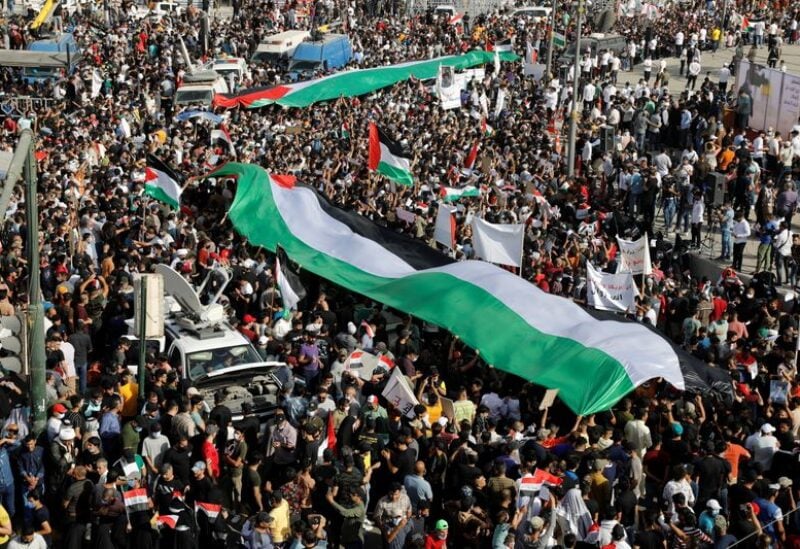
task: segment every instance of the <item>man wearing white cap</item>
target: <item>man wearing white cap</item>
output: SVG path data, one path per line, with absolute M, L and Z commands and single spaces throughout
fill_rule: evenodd
M 761 465 L 764 473 L 770 470 L 775 452 L 779 449 L 780 445 L 777 439 L 773 434 L 776 428 L 769 423 L 764 423 L 761 427 L 759 433 L 751 435 L 747 440 L 745 446 L 753 455 L 753 460 Z
M 770 484 L 763 497 L 756 498 L 755 501 L 759 509 L 758 518 L 762 525 L 763 531 L 771 537 L 774 542 L 785 542 L 786 534 L 783 523 L 783 512 L 779 506 L 775 503 L 776 496 L 780 490 L 780 486 L 777 482 L 776 484 Z

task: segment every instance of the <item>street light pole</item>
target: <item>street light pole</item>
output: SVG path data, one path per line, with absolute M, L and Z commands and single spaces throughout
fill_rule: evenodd
M 578 105 L 578 98 L 580 78 L 581 71 L 580 62 L 582 58 L 581 43 L 582 31 L 583 13 L 584 5 L 583 0 L 578 0 L 577 15 L 577 29 L 574 66 L 572 104 L 573 108 L 570 117 L 568 143 L 568 176 L 574 176 L 575 168 L 575 154 L 577 126 L 577 120 L 580 113 Z

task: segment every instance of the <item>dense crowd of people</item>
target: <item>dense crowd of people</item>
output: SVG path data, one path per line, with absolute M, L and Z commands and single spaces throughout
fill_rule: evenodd
M 34 34 L 22 17 L 10 15 L 2 36 L 8 48 L 23 48 L 51 25 L 72 31 L 85 53 L 77 74 L 28 85 L 14 68 L 1 69 L 3 96 L 48 98 L 3 114 L 2 148 L 12 150 L 22 128 L 36 132 L 41 265 L 27 264 L 24 194 L 15 192 L 4 225 L 0 263 L 0 316 L 24 312 L 30 269 L 40 269 L 46 318 L 47 422 L 43 433 L 32 432 L 28 383 L 14 371 L 0 378 L 0 548 L 210 548 L 539 548 L 794 547 L 800 545 L 800 519 L 795 512 L 800 386 L 796 381 L 798 324 L 793 302 L 781 298 L 798 283 L 800 236 L 792 232 L 800 158 L 800 124 L 788 135 L 748 128 L 753 98 L 732 86 L 738 58 L 781 65 L 783 48 L 798 41 L 799 7 L 790 3 L 700 2 L 624 6 L 612 30 L 626 37 L 622 51 L 579 51 L 579 62 L 535 80 L 520 62 L 489 66 L 462 91 L 461 108 L 441 110 L 434 87 L 413 79 L 362 97 L 345 98 L 304 108 L 219 109 L 234 146 L 212 139 L 213 121 L 201 117 L 180 121 L 172 98 L 187 73 L 178 36 L 194 62 L 228 55 L 248 59 L 265 37 L 283 29 L 330 25 L 351 36 L 355 67 L 372 67 L 469 51 L 512 38 L 517 53 L 546 52 L 548 22 L 511 16 L 511 10 L 466 15 L 455 23 L 430 11 L 409 15 L 406 4 L 395 2 L 281 4 L 234 0 L 232 18 L 216 18 L 203 36 L 200 6 L 190 6 L 179 15 L 141 18 L 129 3 L 88 5 L 69 15 L 66 7 Z M 276 292 L 271 254 L 246 243 L 225 216 L 237 189 L 233 180 L 199 178 L 227 160 L 257 163 L 274 173 L 292 173 L 337 205 L 461 259 L 474 257 L 469 217 L 527 225 L 521 275 L 544 291 L 586 304 L 586 264 L 614 273 L 620 254 L 614 237 L 654 236 L 652 274 L 643 278 L 632 319 L 651 325 L 695 357 L 731 375 L 728 388 L 682 394 L 658 379 L 644 384 L 610 410 L 584 418 L 545 400 L 545 389 L 495 369 L 455 336 L 303 273 L 309 296 L 288 312 Z M 166 262 L 197 285 L 217 266 L 233 274 L 224 296 L 231 321 L 265 359 L 284 362 L 310 383 L 287 383 L 274 416 L 263 426 L 248 404 L 236 421 L 221 401 L 207 402 L 159 353 L 148 353 L 144 396 L 131 373 L 126 320 L 133 318 L 133 278 Z M 415 184 L 405 188 L 367 170 L 367 123 L 376 122 L 410 153 Z M 380 365 L 362 379 L 348 374 L 348 357 L 359 348 L 387 358 L 411 381 L 419 403 L 410 419 L 382 396 L 390 373 Z M 178 211 L 143 195 L 147 153 L 153 153 L 186 177 Z M 432 237 L 442 187 L 478 186 L 481 196 L 456 199 L 456 249 L 444 249 Z M 688 248 L 703 249 L 712 230 L 721 234 L 719 279 L 693 279 L 686 262 Z M 253 65 L 234 91 L 288 81 L 286 66 Z M 568 175 L 564 119 L 579 110 L 575 176 Z M 570 42 L 577 31 L 569 2 L 563 2 L 554 25 Z M 724 205 L 708 207 L 709 173 L 725 174 Z M 747 244 L 757 248 L 757 277 L 748 285 L 739 277 Z M 718 48 L 729 52 L 731 63 L 712 70 L 701 59 Z M 686 74 L 686 92 L 672 93 L 668 82 Z M 602 18 L 586 18 L 584 36 L 599 28 Z M 679 74 L 669 70 L 665 58 L 678 58 Z M 476 142 L 475 166 L 464 166 Z

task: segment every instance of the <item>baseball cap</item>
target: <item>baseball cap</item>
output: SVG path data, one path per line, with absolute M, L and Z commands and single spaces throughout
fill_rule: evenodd
M 771 433 L 775 431 L 775 427 L 769 423 L 764 423 L 761 427 L 761 432 L 766 433 Z
M 787 477 L 783 476 L 778 479 L 778 483 L 780 487 L 785 488 L 791 487 L 793 484 L 793 480 Z
M 544 528 L 544 521 L 542 518 L 538 516 L 534 516 L 529 521 L 532 529 L 535 531 L 538 531 Z
M 201 461 L 196 461 L 198 462 L 195 462 L 191 469 L 193 473 L 194 472 L 198 472 L 203 471 L 207 468 L 205 463 Z
M 372 404 L 376 404 L 378 403 L 378 399 L 376 395 L 370 395 L 366 400 L 368 401 L 366 402 Z
M 715 499 L 709 499 L 706 505 L 709 509 L 717 511 L 721 510 L 722 508 L 719 502 Z
M 447 521 L 443 519 L 441 519 L 436 522 L 435 526 L 435 530 L 439 531 L 441 530 L 445 530 L 449 528 Z
M 715 525 L 718 529 L 722 530 L 727 529 L 728 524 L 726 518 L 722 515 L 717 515 L 715 518 Z
M 57 413 L 62 413 L 62 414 L 67 412 L 67 408 L 62 404 L 58 403 L 53 406 L 52 412 Z
M 245 314 L 243 318 L 243 322 L 246 323 L 256 322 L 256 318 L 253 316 L 249 314 Z

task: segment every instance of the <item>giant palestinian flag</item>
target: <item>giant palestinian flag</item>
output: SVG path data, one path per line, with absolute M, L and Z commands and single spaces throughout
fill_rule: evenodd
M 306 107 L 318 102 L 333 100 L 343 97 L 354 97 L 367 94 L 410 78 L 425 79 L 435 78 L 438 74 L 440 66 L 451 66 L 457 69 L 466 69 L 479 65 L 494 62 L 495 55 L 478 49 L 462 55 L 448 56 L 368 69 L 342 71 L 322 78 L 270 87 L 249 88 L 232 95 L 218 94 L 214 96 L 214 106 L 228 108 L 240 107 L 249 108 L 257 108 L 273 104 L 289 107 Z M 515 61 L 520 58 L 511 52 L 504 52 L 499 55 L 500 61 Z
M 679 390 L 685 388 L 679 353 L 660 335 L 637 322 L 601 321 L 569 300 L 543 292 L 525 280 L 491 264 L 479 261 L 454 261 L 425 244 L 376 225 L 366 218 L 333 206 L 310 187 L 298 184 L 289 176 L 272 177 L 258 165 L 229 163 L 208 176 L 238 178 L 236 195 L 228 215 L 236 229 L 254 245 L 274 251 L 278 245 L 303 268 L 345 288 L 448 329 L 476 349 L 489 364 L 546 387 L 560 389 L 559 397 L 576 413 L 585 415 L 608 409 L 630 391 L 651 378 L 663 377 Z
M 368 167 L 371 171 L 375 171 L 398 183 L 405 185 L 413 185 L 413 178 L 410 167 L 410 160 L 403 151 L 401 145 L 390 138 L 374 123 L 369 124 L 369 144 Z

